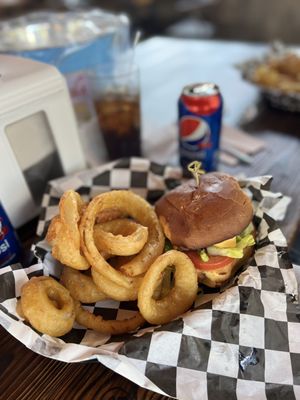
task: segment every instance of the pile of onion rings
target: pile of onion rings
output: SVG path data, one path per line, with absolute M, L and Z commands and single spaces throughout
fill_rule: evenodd
M 145 323 L 160 324 L 168 322 L 186 311 L 194 302 L 197 292 L 197 275 L 191 260 L 183 253 L 174 249 L 164 253 L 164 235 L 154 208 L 144 199 L 128 190 L 116 190 L 97 195 L 89 203 L 85 203 L 79 194 L 69 189 L 61 198 L 59 204 L 59 214 L 52 219 L 46 237 L 52 248 L 52 256 L 63 264 L 60 283 L 49 277 L 33 278 L 23 286 L 18 310 L 19 314 L 29 321 L 36 330 L 55 336 L 62 336 L 72 328 L 74 320 L 83 326 L 101 333 L 113 335 L 134 331 Z M 107 299 L 119 301 L 136 301 L 139 311 L 130 318 L 123 320 L 104 320 L 100 315 L 95 315 L 86 309 L 84 304 L 98 302 Z M 42 304 L 42 312 L 37 310 L 37 303 Z M 48 323 L 52 328 L 46 328 Z

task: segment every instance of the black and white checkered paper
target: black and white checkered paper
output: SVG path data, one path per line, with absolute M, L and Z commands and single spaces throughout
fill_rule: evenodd
M 50 182 L 43 200 L 38 230 L 41 239 L 33 250 L 38 258 L 37 264 L 25 269 L 20 265 L 14 265 L 0 269 L 0 323 L 11 334 L 33 351 L 48 357 L 67 362 L 96 360 L 143 387 L 182 400 L 212 400 L 225 399 L 247 400 L 300 399 L 300 312 L 297 296 L 297 284 L 292 266 L 288 258 L 286 240 L 275 220 L 283 217 L 288 201 L 286 197 L 270 191 L 271 177 L 256 177 L 239 182 L 252 199 L 255 210 L 254 222 L 258 233 L 256 252 L 229 287 L 220 292 L 213 289 L 201 289 L 194 308 L 179 318 L 165 325 L 154 327 L 147 326 L 135 333 L 114 337 L 99 334 L 75 324 L 71 332 L 61 338 L 54 338 L 38 333 L 18 316 L 15 309 L 21 286 L 32 276 L 45 274 L 58 277 L 61 267 L 50 255 L 48 245 L 43 239 L 51 218 L 56 215 L 59 198 L 64 191 L 71 188 L 76 190 L 87 200 L 99 193 L 113 189 L 131 189 L 153 203 L 166 191 L 176 186 L 182 178 L 181 168 L 162 166 L 144 159 L 132 158 L 117 161 L 75 175 Z M 114 318 L 121 319 L 135 313 L 136 302 L 105 301 L 84 306 L 108 319 Z

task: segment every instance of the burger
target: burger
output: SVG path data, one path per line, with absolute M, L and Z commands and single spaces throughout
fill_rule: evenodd
M 198 274 L 198 280 L 209 287 L 219 287 L 226 283 L 235 272 L 243 265 L 253 252 L 255 241 L 254 227 L 252 223 L 253 215 L 253 209 L 251 201 L 240 187 L 236 179 L 224 173 L 216 172 L 202 175 L 198 181 L 191 179 L 162 196 L 154 206 L 166 237 L 169 241 L 170 246 L 185 252 L 193 262 Z

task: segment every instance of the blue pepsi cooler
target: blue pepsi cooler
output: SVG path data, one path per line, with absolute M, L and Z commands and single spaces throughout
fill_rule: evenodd
M 179 99 L 179 153 L 181 166 L 186 170 L 187 165 L 191 162 L 196 160 L 201 162 L 203 168 L 206 172 L 217 170 L 218 162 L 218 156 L 220 144 L 220 136 L 222 120 L 223 101 L 218 86 L 212 83 L 199 83 L 185 86 Z
M 10 222 L 6 213 L 3 208 L 0 202 L 0 268 L 8 265 L 13 264 L 19 261 L 21 251 L 18 239 L 15 232 L 13 227 Z

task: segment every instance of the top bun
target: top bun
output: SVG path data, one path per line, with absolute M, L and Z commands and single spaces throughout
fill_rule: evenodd
M 221 242 L 239 234 L 248 226 L 252 219 L 253 215 L 253 208 L 250 200 L 240 187 L 237 181 L 232 177 L 223 173 L 215 172 L 206 174 L 200 176 L 200 181 L 198 187 L 194 179 L 190 180 L 164 195 L 156 204 L 155 208 L 166 236 L 174 245 L 189 249 L 196 249 L 203 248 Z

